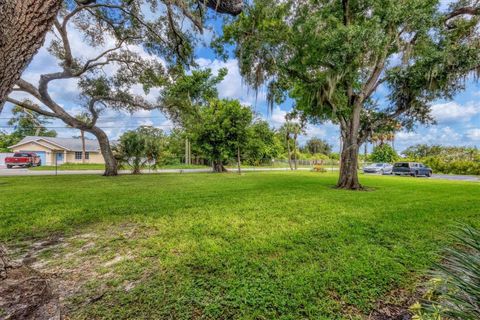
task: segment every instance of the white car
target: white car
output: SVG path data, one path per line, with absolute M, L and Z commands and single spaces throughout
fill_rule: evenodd
M 364 167 L 363 170 L 364 173 L 369 173 L 388 174 L 392 174 L 393 167 L 391 164 L 387 163 L 374 163 Z

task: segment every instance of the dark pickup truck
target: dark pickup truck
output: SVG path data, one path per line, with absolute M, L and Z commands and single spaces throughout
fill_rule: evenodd
M 432 169 L 428 167 L 421 163 L 411 162 L 398 162 L 393 165 L 393 168 L 392 173 L 396 175 L 407 175 L 416 177 L 419 176 L 423 176 L 430 177 L 432 174 Z
M 18 152 L 13 155 L 13 157 L 9 157 L 5 158 L 5 163 L 8 169 L 10 169 L 14 167 L 14 166 L 27 167 L 40 166 L 41 164 L 41 159 L 36 153 L 30 152 Z

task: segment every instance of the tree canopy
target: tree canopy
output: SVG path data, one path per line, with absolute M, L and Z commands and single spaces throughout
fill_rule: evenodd
M 373 162 L 376 162 L 391 163 L 397 160 L 398 156 L 394 149 L 391 146 L 387 144 L 381 144 L 381 145 L 374 147 L 372 154 L 369 156 L 369 160 Z
M 16 82 L 14 90 L 22 92 L 39 101 L 40 105 L 17 100 L 10 95 L 6 100 L 24 108 L 51 117 L 59 118 L 69 126 L 95 135 L 99 142 L 106 165 L 105 175 L 117 175 L 116 164 L 107 135 L 96 123 L 105 108 L 133 112 L 140 109 L 155 109 L 157 105 L 146 99 L 144 94 L 132 89 L 136 85 L 142 85 L 145 94 L 154 87 L 163 87 L 177 74 L 195 65 L 194 48 L 205 19 L 205 5 L 224 12 L 236 9 L 230 13 L 237 13 L 241 8 L 238 1 L 230 0 L 226 2 L 210 1 L 203 2 L 193 1 L 146 1 L 142 0 L 128 1 L 121 0 L 83 1 L 66 0 L 53 24 L 55 37 L 49 43 L 48 50 L 58 61 L 61 71 L 42 74 L 37 85 L 21 78 Z M 52 97 L 50 90 L 53 82 L 65 81 L 69 79 L 77 79 L 80 90 L 80 103 L 89 120 L 85 122 L 78 118 Z M 73 28 L 81 33 L 84 43 L 94 49 L 90 56 L 85 56 L 83 52 L 75 51 L 71 45 Z
M 248 129 L 253 119 L 253 114 L 249 107 L 242 106 L 237 100 L 216 100 L 209 101 L 207 106 L 200 108 L 198 115 L 194 122 L 189 124 L 189 130 L 192 139 L 203 153 L 212 163 L 213 168 L 217 172 L 221 172 L 226 171 L 224 165 L 228 160 L 236 155 L 248 142 Z
M 92 24 L 87 19 L 82 23 L 81 29 L 86 30 L 95 42 L 99 41 L 97 20 L 115 29 L 115 33 L 123 39 L 128 33 L 131 41 L 142 42 L 149 51 L 160 53 L 170 60 L 180 59 L 186 62 L 192 60 L 192 39 L 195 39 L 193 30 L 202 31 L 207 9 L 210 8 L 219 13 L 237 15 L 243 11 L 243 0 L 114 0 L 27 0 L 20 2 L 13 0 L 5 0 L 0 2 L 0 27 L 2 34 L 0 41 L 0 114 L 6 98 L 20 78 L 21 74 L 43 43 L 47 32 L 51 29 L 52 25 L 57 25 L 56 16 L 61 9 L 74 10 L 66 15 L 71 17 L 77 13 L 81 13 L 94 20 Z M 144 19 L 146 15 L 143 11 L 148 8 L 150 19 Z M 190 22 L 191 28 L 185 28 L 185 20 Z M 172 50 L 174 54 L 164 54 Z M 64 53 L 68 55 L 68 48 Z
M 224 36 L 217 41 L 221 54 L 225 44 L 236 45 L 234 52 L 239 60 L 241 72 L 247 81 L 257 89 L 264 85 L 268 88 L 268 100 L 272 103 L 282 103 L 288 98 L 295 100 L 295 109 L 302 117 L 314 122 L 332 120 L 340 126 L 343 144 L 341 172 L 337 187 L 351 189 L 361 189 L 357 175 L 358 149 L 371 133 L 391 124 L 391 120 L 396 120 L 405 128 L 411 128 L 417 123 L 432 123 L 429 103 L 434 99 L 442 97 L 448 98 L 463 88 L 464 78 L 480 70 L 480 45 L 478 33 L 478 4 L 474 1 L 458 1 L 451 5 L 447 14 L 441 11 L 439 1 L 408 0 L 404 1 L 353 0 L 331 1 L 259 0 L 254 2 L 237 21 L 224 27 Z M 378 88 L 383 87 L 388 89 L 387 103 L 381 103 Z
M 147 126 L 142 126 L 137 129 L 125 132 L 120 138 L 118 143 L 115 146 L 116 157 L 120 165 L 124 167 L 131 168 L 133 174 L 139 174 L 142 168 L 147 166 L 151 168 L 156 168 L 162 163 L 162 156 L 166 148 L 166 136 L 162 130 Z
M 304 150 L 309 153 L 313 155 L 314 154 L 323 154 L 328 156 L 332 151 L 332 147 L 329 143 L 324 140 L 319 138 L 313 137 L 307 141 L 304 147 Z
M 8 125 L 13 126 L 14 131 L 10 133 L 4 132 L 0 132 L 0 152 L 9 152 L 9 147 L 16 144 L 26 136 L 41 136 L 56 137 L 58 133 L 54 130 L 50 130 L 45 126 L 50 123 L 49 118 L 37 113 L 15 105 L 12 111 L 12 116 L 7 123 Z

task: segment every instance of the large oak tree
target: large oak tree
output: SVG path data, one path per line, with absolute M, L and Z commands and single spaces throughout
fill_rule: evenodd
M 221 48 L 224 43 L 236 45 L 235 54 L 239 60 L 241 71 L 247 82 L 258 88 L 266 84 L 270 103 L 281 103 L 289 97 L 295 101 L 295 110 L 304 118 L 316 123 L 331 119 L 340 126 L 342 141 L 340 177 L 336 186 L 347 189 L 361 189 L 357 174 L 359 146 L 375 132 L 382 131 L 383 127 L 390 126 L 393 120 L 410 130 L 417 123 L 432 122 L 429 103 L 438 97 L 449 98 L 463 88 L 465 78 L 480 69 L 480 49 L 478 27 L 480 5 L 477 1 L 459 0 L 450 6 L 447 13 L 441 10 L 440 0 L 344 0 L 340 1 L 314 0 L 287 0 L 279 2 L 274 0 L 257 0 L 232 24 L 224 27 L 224 36 L 219 42 Z M 389 93 L 383 101 L 379 89 L 383 86 Z
M 97 5 L 116 6 L 127 10 L 133 5 L 138 8 L 145 2 L 154 5 L 163 4 L 181 11 L 195 22 L 196 26 L 201 26 L 204 7 L 208 7 L 220 13 L 237 15 L 243 10 L 243 0 L 145 0 L 128 1 L 118 0 L 40 0 L 0 0 L 0 114 L 6 98 L 37 51 L 43 44 L 46 35 L 51 29 L 63 4 L 71 6 L 76 3 L 79 7 Z
M 96 123 L 103 109 L 110 108 L 132 111 L 139 109 L 151 109 L 155 107 L 137 94 L 132 94 L 131 87 L 140 82 L 150 89 L 153 82 L 160 87 L 169 76 L 170 71 L 180 68 L 187 68 L 194 63 L 195 32 L 202 32 L 204 15 L 201 7 L 193 7 L 182 1 L 141 1 L 108 0 L 83 2 L 66 1 L 53 23 L 53 32 L 55 36 L 49 43 L 49 52 L 59 60 L 60 71 L 42 74 L 38 83 L 30 83 L 21 77 L 17 80 L 13 89 L 27 94 L 41 103 L 34 104 L 18 100 L 11 96 L 6 97 L 7 101 L 44 115 L 61 119 L 70 127 L 93 134 L 98 140 L 106 165 L 105 176 L 117 175 L 117 165 L 111 149 L 108 137 Z M 65 81 L 78 78 L 84 110 L 88 115 L 88 121 L 83 121 L 63 107 L 53 96 L 50 91 L 55 82 Z M 72 46 L 72 33 L 75 29 L 80 32 L 86 44 L 96 49 L 97 53 L 86 57 Z M 137 53 L 139 47 L 153 56 L 163 58 L 164 63 Z M 106 67 L 111 72 L 104 72 Z

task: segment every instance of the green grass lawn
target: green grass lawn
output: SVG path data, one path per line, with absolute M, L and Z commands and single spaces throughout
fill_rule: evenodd
M 333 173 L 322 174 L 307 172 L 266 172 L 243 174 L 172 174 L 114 177 L 88 176 L 0 177 L 0 239 L 14 249 L 24 250 L 32 241 L 49 237 L 60 237 L 61 244 L 41 253 L 39 268 L 76 282 L 79 289 L 66 300 L 67 313 L 73 319 L 365 319 L 379 300 L 387 299 L 391 291 L 398 288 L 412 289 L 438 258 L 438 254 L 451 240 L 449 234 L 457 223 L 480 224 L 480 184 L 404 177 L 362 176 L 362 182 L 374 190 L 367 192 L 351 192 L 332 189 L 337 177 Z
M 57 170 L 63 171 L 70 170 L 104 170 L 106 165 L 100 164 L 92 164 L 70 163 L 66 163 L 58 166 Z M 158 169 L 186 169 L 209 168 L 202 165 L 194 165 L 176 164 L 174 165 L 166 165 L 158 167 Z M 54 171 L 56 166 L 41 166 L 39 167 L 35 167 L 29 168 L 29 170 L 40 171 Z M 126 166 L 125 168 L 121 168 L 121 170 L 130 170 Z M 148 170 L 147 166 L 144 170 Z

